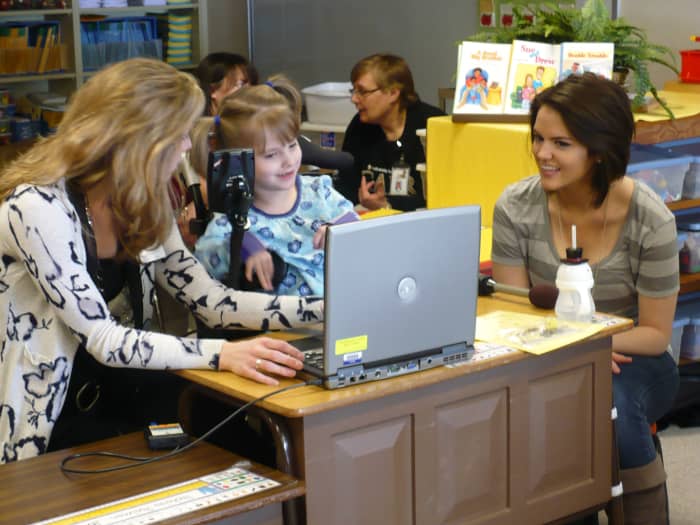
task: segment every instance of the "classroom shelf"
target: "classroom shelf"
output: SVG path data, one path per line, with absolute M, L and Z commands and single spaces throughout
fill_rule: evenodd
M 0 85 L 29 83 L 39 81 L 48 81 L 47 90 L 56 90 L 56 86 L 51 83 L 56 80 L 61 81 L 72 80 L 72 82 L 58 86 L 58 91 L 68 95 L 80 86 L 93 73 L 83 70 L 82 53 L 82 45 L 80 35 L 82 15 L 127 16 L 143 15 L 149 13 L 190 12 L 193 18 L 192 63 L 179 66 L 179 69 L 189 70 L 194 68 L 201 58 L 209 54 L 208 45 L 207 0 L 200 0 L 183 4 L 175 4 L 159 6 L 141 6 L 114 8 L 80 8 L 75 0 L 71 8 L 56 9 L 12 10 L 0 11 L 0 22 L 20 20 L 52 20 L 59 21 L 64 42 L 68 47 L 70 57 L 69 70 L 57 73 L 43 74 L 0 75 Z
M 678 211 L 694 209 L 700 209 L 700 199 L 685 199 L 680 201 L 671 202 L 667 204 L 668 208 L 672 211 Z
M 680 289 L 679 294 L 686 294 L 700 291 L 700 273 L 696 273 L 690 274 L 680 273 Z
M 156 6 L 119 7 L 115 8 L 78 8 L 79 15 L 123 15 L 134 14 L 138 15 L 142 14 L 146 11 L 149 13 L 162 13 L 170 11 L 194 10 L 199 8 L 199 4 L 195 3 L 189 3 L 185 4 L 179 4 Z
M 32 91 L 47 91 L 69 96 L 95 73 L 85 70 L 83 62 L 83 45 L 81 39 L 81 17 L 87 15 L 114 17 L 138 16 L 148 14 L 189 13 L 192 17 L 192 52 L 191 63 L 176 65 L 177 69 L 192 71 L 201 59 L 209 53 L 209 35 L 207 15 L 208 9 L 208 0 L 195 0 L 187 3 L 156 6 L 139 6 L 116 8 L 80 8 L 78 0 L 72 0 L 72 7 L 60 9 L 28 9 L 0 11 L 0 23 L 19 21 L 46 21 L 57 22 L 60 29 L 61 39 L 66 48 L 64 70 L 42 74 L 38 73 L 34 74 L 0 75 L 0 86 L 10 89 L 11 93 L 18 98 Z M 2 158 L 8 158 L 13 150 L 9 145 L 1 145 Z
M 57 73 L 37 74 L 13 75 L 0 75 L 0 85 L 14 84 L 21 83 L 49 80 L 76 79 L 76 72 L 65 71 Z
M 13 18 L 25 19 L 48 15 L 59 15 L 70 14 L 73 10 L 70 8 L 65 8 L 61 9 L 44 9 L 22 10 L 14 10 L 0 11 L 0 19 L 5 18 Z

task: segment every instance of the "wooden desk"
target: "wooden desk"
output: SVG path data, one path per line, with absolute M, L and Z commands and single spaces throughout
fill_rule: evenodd
M 488 361 L 479 361 L 452 368 L 442 367 L 415 374 L 332 391 L 307 386 L 264 400 L 260 406 L 281 418 L 288 428 L 298 476 L 305 478 L 307 524 L 401 524 L 434 525 L 440 523 L 509 524 L 546 523 L 605 502 L 611 497 L 611 384 L 610 355 L 611 333 L 631 327 L 631 323 L 605 331 L 586 341 L 538 357 L 518 352 Z M 237 400 L 250 400 L 269 392 L 271 388 L 225 373 L 202 371 L 184 371 L 179 374 L 203 388 Z M 544 314 L 516 297 L 497 296 L 479 299 L 479 314 L 505 309 Z M 284 379 L 282 385 L 295 383 Z
M 22 524 L 47 519 L 154 490 L 228 468 L 242 458 L 207 443 L 202 443 L 179 456 L 160 462 L 125 470 L 98 474 L 64 474 L 59 467 L 60 460 L 73 453 L 102 450 L 144 456 L 158 454 L 148 449 L 142 433 L 134 433 L 70 449 L 63 450 L 16 462 L 0 465 L 0 521 L 4 524 Z M 280 502 L 304 495 L 304 483 L 267 467 L 252 465 L 244 468 L 279 482 L 283 485 L 258 494 L 209 507 L 160 523 L 177 524 L 208 523 L 224 519 L 228 525 L 282 524 Z M 96 457 L 77 461 L 71 467 L 90 469 L 114 464 L 114 460 Z

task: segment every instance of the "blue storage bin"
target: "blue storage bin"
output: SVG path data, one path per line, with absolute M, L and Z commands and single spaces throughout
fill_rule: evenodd
M 630 161 L 627 168 L 627 175 L 644 182 L 666 202 L 681 200 L 684 179 L 694 157 L 671 153 L 657 146 L 633 144 L 631 151 Z
M 700 198 L 700 137 L 693 138 L 657 144 L 656 146 L 668 153 L 681 156 L 691 156 L 692 160 L 685 178 L 682 191 L 682 198 L 687 199 L 691 199 Z
M 136 17 L 107 18 L 95 21 L 81 21 L 81 35 L 83 62 L 84 69 L 89 71 L 99 69 L 105 65 L 135 57 L 149 57 L 163 60 L 163 47 L 162 40 L 157 37 L 157 22 L 155 17 L 148 16 Z

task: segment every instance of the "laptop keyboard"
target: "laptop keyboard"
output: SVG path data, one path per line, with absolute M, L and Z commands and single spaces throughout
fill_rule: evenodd
M 324 361 L 323 342 L 319 337 L 309 337 L 290 341 L 291 344 L 304 353 L 304 367 L 314 369 L 323 370 Z
M 305 357 L 304 362 L 306 366 L 311 366 L 323 370 L 324 360 L 324 355 L 322 349 L 317 350 L 309 350 L 304 352 Z

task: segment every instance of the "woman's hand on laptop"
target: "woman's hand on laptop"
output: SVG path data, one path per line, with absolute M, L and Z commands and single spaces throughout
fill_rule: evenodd
M 279 382 L 271 376 L 294 377 L 296 371 L 301 369 L 303 365 L 304 354 L 287 342 L 269 337 L 259 337 L 254 339 L 232 342 L 224 342 L 222 348 L 219 361 L 219 370 L 226 370 L 261 383 L 276 386 Z

